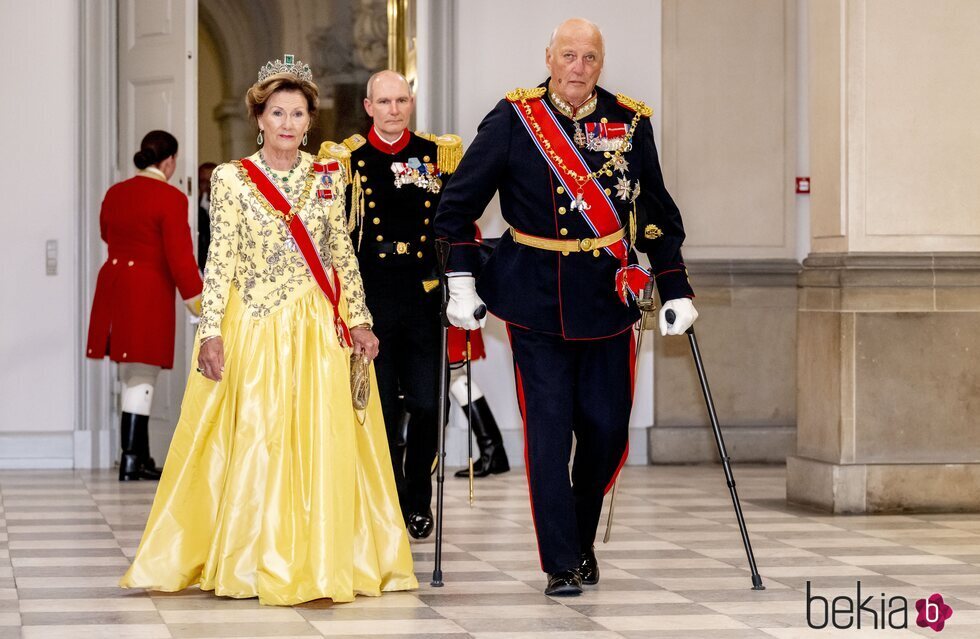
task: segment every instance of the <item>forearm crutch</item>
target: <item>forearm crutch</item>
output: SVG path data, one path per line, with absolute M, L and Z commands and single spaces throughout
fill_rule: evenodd
M 442 556 L 444 498 L 445 463 L 445 432 L 447 423 L 449 366 L 447 347 L 449 322 L 447 312 L 449 299 L 446 270 L 450 249 L 449 243 L 444 240 L 437 240 L 434 245 L 438 264 L 441 295 L 440 317 L 441 321 L 441 339 L 440 352 L 442 356 L 439 379 L 439 402 L 437 410 L 438 437 L 437 468 L 436 476 L 437 486 L 437 498 L 435 532 L 435 546 L 433 575 L 430 585 L 441 588 L 444 584 L 441 564 Z M 482 320 L 487 314 L 486 306 L 481 304 L 474 312 L 474 319 Z
M 438 265 L 439 287 L 441 291 L 440 318 L 441 330 L 439 386 L 439 394 L 437 412 L 437 440 L 438 444 L 436 480 L 437 486 L 434 566 L 431 587 L 443 587 L 443 575 L 441 566 L 444 504 L 445 454 L 445 430 L 447 418 L 449 363 L 447 349 L 447 338 L 449 323 L 446 313 L 449 299 L 446 273 L 446 269 L 450 248 L 449 243 L 444 240 L 435 240 L 435 251 Z
M 712 427 L 715 440 L 730 492 L 743 543 L 751 572 L 752 590 L 765 590 L 764 586 L 756 564 L 739 499 L 728 453 L 718 421 L 693 326 L 685 331 L 689 339 L 691 349 Z M 664 314 L 668 324 L 673 324 L 676 316 L 673 310 L 667 309 Z

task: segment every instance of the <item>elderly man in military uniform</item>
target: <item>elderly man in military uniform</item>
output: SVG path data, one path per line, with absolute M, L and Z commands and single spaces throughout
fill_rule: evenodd
M 538 87 L 511 91 L 485 118 L 452 183 L 444 192 L 436 218 L 436 234 L 452 242 L 448 268 L 450 303 L 447 313 L 453 325 L 471 329 L 481 325 L 472 314 L 481 303 L 507 324 L 512 347 L 519 404 L 524 422 L 530 498 L 542 569 L 548 574 L 547 595 L 578 595 L 584 584 L 598 583 L 599 571 L 593 546 L 603 500 L 626 459 L 633 388 L 634 338 L 632 328 L 640 316 L 635 299 L 653 276 L 661 300 L 660 327 L 663 334 L 682 334 L 697 318 L 681 253 L 684 232 L 678 209 L 664 186 L 650 119 L 653 111 L 640 101 L 595 86 L 604 63 L 604 42 L 598 27 L 588 21 L 572 18 L 555 29 L 544 58 L 551 76 Z M 495 192 L 499 192 L 503 217 L 511 227 L 483 266 L 473 242 L 474 225 Z M 637 264 L 633 247 L 649 255 L 652 274 Z M 577 441 L 570 479 L 568 470 L 573 433 Z M 675 311 L 672 325 L 664 318 L 667 308 Z
M 406 78 L 393 71 L 382 71 L 369 78 L 364 106 L 373 123 L 366 135 L 354 135 L 339 144 L 324 141 L 320 153 L 343 161 L 352 178 L 347 194 L 349 224 L 363 279 L 367 303 L 375 322 L 374 330 L 380 341 L 380 355 L 374 360 L 379 390 L 399 496 L 409 533 L 416 539 L 428 537 L 433 530 L 431 468 L 437 452 L 437 415 L 440 356 L 440 301 L 434 249 L 433 219 L 444 187 L 462 155 L 461 139 L 453 135 L 436 136 L 407 129 L 415 101 Z M 403 410 L 410 415 L 403 448 L 400 443 Z

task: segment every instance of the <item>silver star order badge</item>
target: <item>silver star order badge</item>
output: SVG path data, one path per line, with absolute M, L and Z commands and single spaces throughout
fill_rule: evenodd
M 628 201 L 631 193 L 631 185 L 629 180 L 622 176 L 619 177 L 616 185 L 617 197 L 624 201 Z
M 623 155 L 619 155 L 619 156 L 615 158 L 613 166 L 614 166 L 614 170 L 618 171 L 624 174 L 624 176 L 629 169 L 629 162 Z

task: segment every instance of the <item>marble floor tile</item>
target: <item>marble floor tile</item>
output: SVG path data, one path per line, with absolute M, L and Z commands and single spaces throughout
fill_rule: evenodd
M 697 630 L 710 631 L 714 630 L 747 628 L 748 626 L 726 615 L 712 614 L 700 615 L 661 615 L 639 616 L 606 616 L 594 617 L 593 620 L 609 629 L 617 631 L 626 630 L 647 630 L 651 631 L 664 630 Z
M 114 639 L 167 639 L 173 636 L 170 629 L 164 623 L 155 625 L 92 625 L 58 626 L 53 625 L 39 626 L 27 626 L 22 629 L 23 639 L 106 639 L 110 637 Z
M 21 613 L 42 613 L 55 611 L 60 612 L 110 612 L 123 611 L 127 612 L 144 611 L 156 611 L 157 608 L 149 597 L 121 599 L 54 599 L 22 600 L 18 602 Z
M 320 609 L 312 608 L 305 608 L 299 611 L 303 618 L 310 621 L 366 620 L 383 621 L 433 619 L 450 618 L 450 616 L 440 614 L 432 608 L 425 606 L 418 607 L 384 608 L 370 608 L 352 607 L 346 604 L 329 606 Z
M 277 638 L 283 635 L 299 637 L 319 636 L 316 629 L 305 622 L 267 623 L 239 623 L 235 622 L 213 623 L 171 624 L 167 626 L 175 639 L 199 639 L 225 637 L 241 638 L 246 637 L 273 637 Z
M 108 610 L 86 611 L 54 611 L 49 609 L 44 611 L 32 612 L 21 611 L 21 623 L 25 626 L 47 625 L 70 626 L 83 624 L 96 625 L 137 625 L 160 624 L 164 621 L 156 610 L 136 611 L 118 611 Z
M 265 607 L 248 610 L 244 609 L 224 610 L 217 608 L 206 610 L 161 610 L 159 614 L 167 624 L 211 624 L 234 623 L 276 623 L 299 622 L 305 621 L 304 617 L 297 611 L 290 607 Z
M 467 632 L 453 621 L 446 619 L 424 619 L 422 620 L 360 620 L 338 621 L 311 621 L 311 625 L 325 637 L 334 637 L 340 635 L 356 635 L 370 637 L 386 636 L 396 634 L 432 636 Z

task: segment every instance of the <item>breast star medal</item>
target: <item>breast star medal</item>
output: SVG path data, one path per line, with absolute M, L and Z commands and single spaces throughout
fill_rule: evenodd
M 631 183 L 624 175 L 618 178 L 615 188 L 617 197 L 623 201 L 629 201 L 632 190 Z

